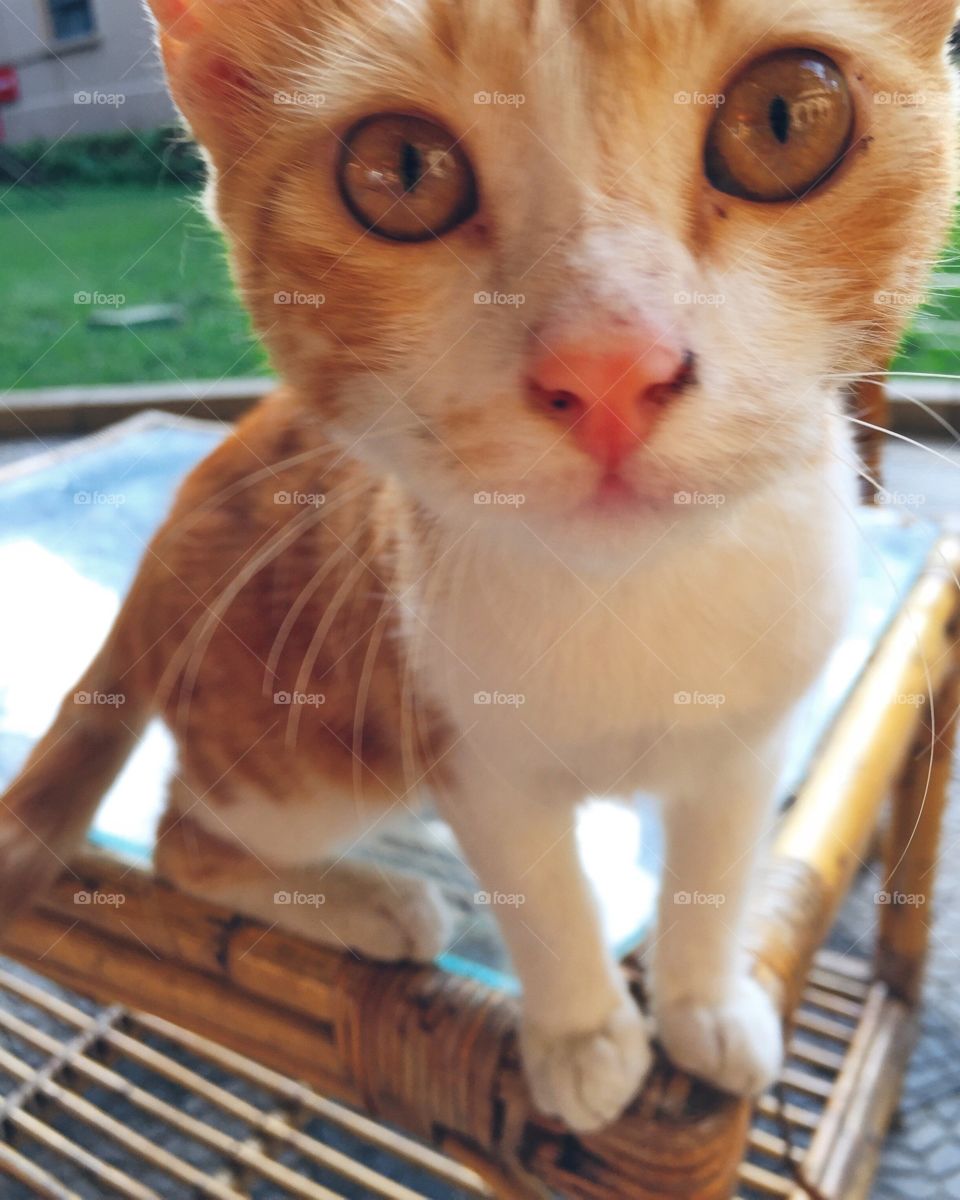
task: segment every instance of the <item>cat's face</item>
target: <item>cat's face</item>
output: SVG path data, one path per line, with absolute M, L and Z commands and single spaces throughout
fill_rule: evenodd
M 836 452 L 830 433 L 838 373 L 876 369 L 895 342 L 945 226 L 953 195 L 953 116 L 944 45 L 956 7 L 948 0 L 810 0 L 786 6 L 731 0 L 171 0 L 157 0 L 173 91 L 216 168 L 215 209 L 229 236 L 240 285 L 282 374 L 307 396 L 340 441 L 402 481 L 429 509 L 463 521 L 525 522 L 559 551 L 578 539 L 618 545 L 775 480 L 790 466 Z

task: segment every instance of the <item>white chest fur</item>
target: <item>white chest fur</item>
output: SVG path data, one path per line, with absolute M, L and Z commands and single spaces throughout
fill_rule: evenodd
M 490 753 L 547 769 L 562 762 L 592 790 L 604 791 L 638 758 L 638 752 L 670 730 L 784 715 L 815 676 L 843 624 L 857 552 L 850 483 L 842 469 L 802 473 L 737 505 L 737 510 L 694 517 L 682 513 L 657 544 L 623 575 L 604 578 L 572 570 L 544 549 L 532 533 L 526 552 L 506 551 L 486 534 L 466 538 L 430 572 L 419 598 L 415 633 L 420 681 L 471 738 L 484 741 Z M 642 787 L 643 772 L 625 783 Z

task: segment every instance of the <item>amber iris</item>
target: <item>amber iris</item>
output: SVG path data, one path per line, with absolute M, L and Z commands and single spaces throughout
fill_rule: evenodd
M 855 107 L 846 81 L 839 67 L 825 55 L 809 50 L 789 50 L 772 53 L 753 62 L 728 88 L 710 128 L 706 150 L 706 173 L 712 185 L 721 191 L 756 202 L 786 201 L 802 197 L 826 180 L 842 160 L 852 141 Z
M 477 206 L 476 179 L 469 160 L 449 130 L 438 124 L 420 117 L 387 113 L 366 117 L 352 128 L 345 138 L 339 166 L 339 188 L 349 211 L 363 227 L 385 238 L 403 242 L 419 242 L 441 237 L 472 216 Z

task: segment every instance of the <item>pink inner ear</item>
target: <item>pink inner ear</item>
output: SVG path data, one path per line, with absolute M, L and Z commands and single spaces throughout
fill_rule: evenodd
M 207 58 L 201 71 L 201 82 L 208 89 L 228 97 L 240 91 L 253 91 L 253 80 L 249 73 L 218 55 L 214 54 Z

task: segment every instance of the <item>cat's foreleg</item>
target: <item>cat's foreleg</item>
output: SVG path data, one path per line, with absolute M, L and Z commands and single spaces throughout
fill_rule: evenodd
M 754 1096 L 776 1079 L 783 1056 L 781 1022 L 767 994 L 751 976 L 743 947 L 743 926 L 754 868 L 771 826 L 782 739 L 754 736 L 751 731 L 717 724 L 717 728 L 695 734 L 678 755 L 670 792 L 663 802 L 666 856 L 657 935 L 652 954 L 654 1010 L 659 1037 L 671 1059 L 680 1067 L 731 1093 Z
M 558 1116 L 576 1131 L 592 1131 L 616 1119 L 641 1087 L 651 1063 L 647 1023 L 630 994 L 622 972 L 605 943 L 597 902 L 581 863 L 575 833 L 576 801 L 546 794 L 529 779 L 523 785 L 506 780 L 478 756 L 466 767 L 454 795 L 444 803 L 444 812 L 493 907 L 523 989 L 521 1042 L 524 1064 L 535 1103 L 545 1113 Z

